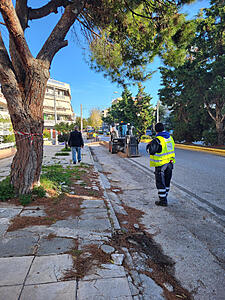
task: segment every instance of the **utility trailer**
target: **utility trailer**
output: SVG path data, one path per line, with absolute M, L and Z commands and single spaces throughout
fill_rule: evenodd
M 122 123 L 123 124 L 119 124 L 112 126 L 110 131 L 111 133 L 111 140 L 109 143 L 109 151 L 113 154 L 119 152 L 121 152 L 126 153 L 127 157 L 130 157 L 139 156 L 138 144 L 139 144 L 137 137 L 134 134 L 134 127 L 129 124 L 130 123 L 126 124 Z

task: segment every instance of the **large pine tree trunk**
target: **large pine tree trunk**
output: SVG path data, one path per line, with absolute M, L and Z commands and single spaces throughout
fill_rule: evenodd
M 30 76 L 26 80 L 24 87 L 17 89 L 2 85 L 3 92 L 8 101 L 8 107 L 10 114 L 13 127 L 15 134 L 17 151 L 14 157 L 11 169 L 11 182 L 18 194 L 25 194 L 30 192 L 34 185 L 39 184 L 41 168 L 43 157 L 43 103 L 49 72 L 47 71 L 40 70 L 40 67 L 36 67 Z
M 16 0 L 16 10 L 11 0 L 0 0 L 0 13 L 4 20 L 4 24 L 8 30 L 10 43 L 9 48 L 10 56 L 0 33 L 0 80 L 2 91 L 7 101 L 8 107 L 16 138 L 16 142 L 17 152 L 13 160 L 11 171 L 11 181 L 17 193 L 23 194 L 29 193 L 33 186 L 39 182 L 43 155 L 43 101 L 51 63 L 55 55 L 59 50 L 68 45 L 68 42 L 65 37 L 86 4 L 86 1 L 51 1 L 38 9 L 31 9 L 28 5 L 28 0 Z M 36 57 L 32 55 L 24 35 L 24 31 L 28 26 L 28 21 L 32 19 L 38 19 L 57 11 L 61 7 L 65 7 L 64 12 Z
M 36 135 L 27 135 L 16 134 L 16 143 L 17 151 L 14 157 L 13 162 L 11 168 L 11 182 L 18 194 L 24 194 L 29 193 L 33 186 L 39 183 L 42 162 L 43 156 L 43 140 L 42 136 L 43 128 L 43 124 L 23 114 L 27 121 L 24 125 L 24 127 L 20 126 L 19 132 L 32 133 Z M 14 128 L 16 127 L 14 124 Z

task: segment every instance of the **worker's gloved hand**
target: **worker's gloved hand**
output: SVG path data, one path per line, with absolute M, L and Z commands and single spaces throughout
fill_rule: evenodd
M 147 144 L 146 148 L 146 152 L 149 153 L 150 144 Z

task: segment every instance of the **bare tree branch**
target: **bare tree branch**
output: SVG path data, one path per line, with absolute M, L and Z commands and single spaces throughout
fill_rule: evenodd
M 31 65 L 33 57 L 31 53 L 24 37 L 24 33 L 19 20 L 17 16 L 16 12 L 12 3 L 12 1 L 8 0 L 1 0 L 0 5 L 0 11 L 2 15 L 10 35 L 10 38 L 12 38 L 15 45 L 17 51 L 20 57 L 25 69 L 29 66 Z
M 0 24 L 6 26 L 6 24 L 2 22 L 0 22 Z
M 10 59 L 6 48 L 3 41 L 2 36 L 0 31 L 0 79 L 1 83 L 3 82 L 7 82 L 7 78 L 8 78 L 11 72 L 15 75 L 13 71 L 13 67 Z
M 16 3 L 16 12 L 19 19 L 22 27 L 24 31 L 26 29 L 28 20 L 27 18 L 28 14 L 28 8 L 27 4 L 28 0 L 17 0 Z
M 61 48 L 66 46 L 68 42 L 64 40 L 69 30 L 74 23 L 78 16 L 82 11 L 86 2 L 87 1 L 82 1 L 76 0 L 71 4 L 66 7 L 64 12 L 62 16 L 51 33 L 49 37 L 38 54 L 37 57 L 39 59 L 48 61 L 51 65 L 51 62 L 54 56 Z
M 58 8 L 61 7 L 65 7 L 72 3 L 68 0 L 51 0 L 50 2 L 42 7 L 35 9 L 29 8 L 29 12 L 28 16 L 29 20 L 38 19 L 39 19 L 53 13 L 57 14 L 58 12 Z

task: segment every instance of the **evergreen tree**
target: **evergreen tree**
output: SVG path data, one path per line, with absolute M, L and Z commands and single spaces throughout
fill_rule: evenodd
M 205 10 L 196 21 L 196 32 L 195 37 L 190 44 L 188 48 L 189 52 L 184 65 L 173 69 L 163 68 L 161 69 L 163 80 L 164 88 L 160 90 L 160 98 L 162 102 L 168 105 L 173 112 L 174 120 L 176 126 L 175 131 L 179 138 L 191 141 L 195 140 L 207 135 L 207 131 L 214 132 L 214 127 L 217 139 L 217 144 L 224 144 L 225 140 L 225 41 L 224 37 L 225 31 L 224 27 L 225 21 L 225 12 L 224 1 L 220 0 L 211 1 L 211 7 Z
M 125 87 L 122 95 L 122 99 L 120 100 L 109 109 L 107 117 L 103 119 L 105 122 L 114 123 L 119 123 L 123 121 L 125 123 L 129 123 L 135 127 L 137 135 L 141 138 L 141 135 L 145 134 L 146 129 L 152 124 L 153 114 L 153 109 L 150 103 L 151 97 L 144 92 L 144 88 L 142 86 L 140 82 L 138 85 L 139 89 L 136 97 L 134 99 L 129 90 Z
M 138 85 L 138 92 L 135 98 L 136 115 L 136 119 L 135 126 L 137 130 L 138 134 L 139 138 L 140 137 L 145 134 L 147 128 L 152 124 L 153 116 L 153 110 L 152 105 L 150 105 L 151 98 L 150 95 L 149 95 L 144 92 L 144 88 L 140 82 Z

